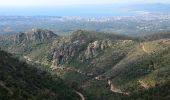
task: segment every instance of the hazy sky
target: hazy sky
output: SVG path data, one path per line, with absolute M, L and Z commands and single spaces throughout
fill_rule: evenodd
M 0 16 L 6 15 L 5 16 L 11 15 L 32 16 L 42 15 L 47 16 L 73 16 L 102 16 L 123 15 L 127 15 L 137 13 L 147 14 L 148 13 L 153 13 L 157 12 L 159 13 L 166 12 L 164 13 L 170 12 L 170 0 L 0 0 Z
M 170 3 L 170 0 L 0 0 L 0 6 L 2 7 L 6 6 L 5 7 L 9 6 L 7 7 L 12 6 L 61 6 L 76 5 L 83 5 L 87 4 L 85 5 L 89 4 L 91 5 L 93 4 L 97 5 L 98 4 L 128 4 L 126 3 L 133 4 L 138 3 L 142 4 L 146 3 L 144 4 L 149 3 L 161 3 L 165 4 Z

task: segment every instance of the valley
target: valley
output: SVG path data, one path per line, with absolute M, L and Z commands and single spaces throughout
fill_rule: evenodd
M 0 100 L 170 100 L 170 0 L 0 0 Z
M 50 73 L 50 75 L 57 75 L 70 90 L 72 94 L 76 99 L 77 95 L 80 100 L 149 100 L 168 100 L 170 95 L 169 89 L 170 77 L 169 75 L 170 71 L 170 40 L 170 32 L 163 32 L 145 35 L 145 36 L 134 37 L 118 34 L 112 34 L 101 32 L 81 30 L 74 31 L 69 35 L 63 36 L 55 33 L 49 30 L 41 29 L 36 29 L 28 31 L 12 34 L 5 36 L 1 36 L 0 41 L 0 46 L 1 50 L 11 53 L 17 57 L 18 59 L 46 72 Z M 0 84 L 0 88 L 1 87 L 11 94 L 12 94 L 11 89 L 6 86 L 1 78 Z M 61 100 L 72 100 L 71 99 L 64 99 L 58 99 Z M 59 87 L 54 84 L 53 84 L 55 88 Z M 6 59 L 1 56 L 1 59 Z M 7 62 L 9 60 L 3 60 Z M 56 100 L 52 98 L 51 100 Z

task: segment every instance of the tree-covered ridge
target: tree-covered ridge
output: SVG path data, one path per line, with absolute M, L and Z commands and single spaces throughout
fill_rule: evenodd
M 45 71 L 41 70 L 37 68 L 32 65 L 29 65 L 23 61 L 20 61 L 15 57 L 11 54 L 8 53 L 1 50 L 0 51 L 0 99 L 3 100 L 74 100 L 77 98 L 78 98 L 74 91 L 66 86 L 63 81 L 58 77 L 55 75 L 52 76 L 51 74 Z
M 53 73 L 59 76 L 64 79 L 67 84 L 76 89 L 81 90 L 88 100 L 135 100 L 137 99 L 142 100 L 153 99 L 159 96 L 160 100 L 168 98 L 169 94 L 168 88 L 168 84 L 170 79 L 169 73 L 170 65 L 169 61 L 170 59 L 170 45 L 169 32 L 164 33 L 160 33 L 143 37 L 133 38 L 116 34 L 100 33 L 93 31 L 89 31 L 79 30 L 68 36 L 61 36 L 50 40 L 31 42 L 23 41 L 25 42 L 10 45 L 10 43 L 2 48 L 16 53 L 21 55 L 18 55 L 31 63 L 42 64 L 46 65 L 53 70 Z M 1 41 L 2 45 L 9 42 L 2 42 Z

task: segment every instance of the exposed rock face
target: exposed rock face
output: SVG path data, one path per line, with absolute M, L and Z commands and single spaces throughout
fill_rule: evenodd
M 29 37 L 29 33 L 30 35 L 30 39 L 35 40 L 40 40 L 41 41 L 46 39 L 50 39 L 57 36 L 57 35 L 52 32 L 53 31 L 39 29 L 33 29 L 32 32 L 28 33 L 30 32 L 27 33 Z
M 101 50 L 105 50 L 103 49 L 107 48 L 111 46 L 111 41 L 109 40 L 97 40 L 91 43 L 88 44 L 90 45 L 88 45 L 86 50 L 85 55 L 87 59 L 94 57 L 97 55 L 97 51 Z
M 32 31 L 31 32 L 27 32 L 23 33 L 23 31 L 21 34 L 21 32 L 17 34 L 14 38 L 14 41 L 17 43 L 21 43 L 21 42 L 29 40 L 30 41 L 41 41 L 45 40 L 50 39 L 57 36 L 57 35 L 52 32 L 52 31 L 40 29 L 32 29 Z
M 17 34 L 14 39 L 15 42 L 20 43 L 25 40 L 27 40 L 27 38 L 25 33 L 21 33 L 21 32 Z
M 53 58 L 52 67 L 58 66 L 61 62 L 63 57 L 63 55 L 62 51 L 57 50 L 57 51 L 54 52 Z
M 54 49 L 53 57 L 52 66 L 51 67 L 53 68 L 58 67 L 63 63 L 69 63 L 69 62 L 72 58 L 73 57 L 75 56 L 76 52 L 78 52 L 83 44 L 85 43 L 81 41 L 73 41 L 75 42 L 68 43 L 61 47 Z
M 51 48 L 53 49 L 53 58 L 51 67 L 53 68 L 60 67 L 61 64 L 64 63 L 68 63 L 72 60 L 73 56 L 74 58 L 77 52 L 77 54 L 81 52 L 79 51 L 83 49 L 82 48 L 86 45 L 86 42 L 82 39 L 63 39 L 63 40 L 56 42 L 54 42 L 60 44 L 61 41 L 61 45 L 59 45 L 55 48 Z
M 72 46 L 66 46 L 59 49 L 55 50 L 54 51 L 53 58 L 52 67 L 51 65 L 52 68 L 57 67 L 62 63 L 68 63 L 68 62 L 72 56 L 73 57 L 75 54 L 76 48 L 75 48 Z
M 100 51 L 105 49 L 111 46 L 112 45 L 112 41 L 109 39 L 98 39 L 94 36 L 91 36 L 91 34 L 87 34 L 81 32 L 83 31 L 78 31 L 72 35 L 68 38 L 64 39 L 64 38 L 60 41 L 54 43 L 58 45 L 54 48 L 52 48 L 53 50 L 53 58 L 51 67 L 55 69 L 56 67 L 60 67 L 64 64 L 68 64 L 72 61 L 76 59 L 77 59 L 82 62 L 85 61 L 87 61 L 87 59 L 94 57 L 99 54 Z M 92 41 L 94 42 L 89 42 Z

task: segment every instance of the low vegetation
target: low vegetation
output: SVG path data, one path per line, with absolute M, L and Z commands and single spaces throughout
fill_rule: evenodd
M 2 49 L 16 54 L 23 60 L 26 55 L 26 61 L 34 65 L 41 65 L 39 68 L 42 68 L 46 70 L 50 70 L 53 75 L 57 75 L 65 81 L 66 85 L 73 88 L 77 90 L 81 90 L 83 95 L 89 100 L 154 100 L 168 100 L 170 95 L 168 85 L 170 81 L 170 75 L 169 77 L 170 69 L 170 51 L 170 32 L 161 33 L 142 37 L 131 38 L 131 37 L 105 33 L 99 33 L 92 31 L 87 31 L 79 30 L 68 36 L 61 36 L 53 38 L 49 40 L 41 41 L 35 41 L 31 42 L 25 41 L 18 44 L 12 43 L 10 39 L 5 40 L 1 39 L 1 44 Z M 120 90 L 119 92 L 115 92 L 114 89 Z M 47 67 L 41 67 L 43 65 Z

